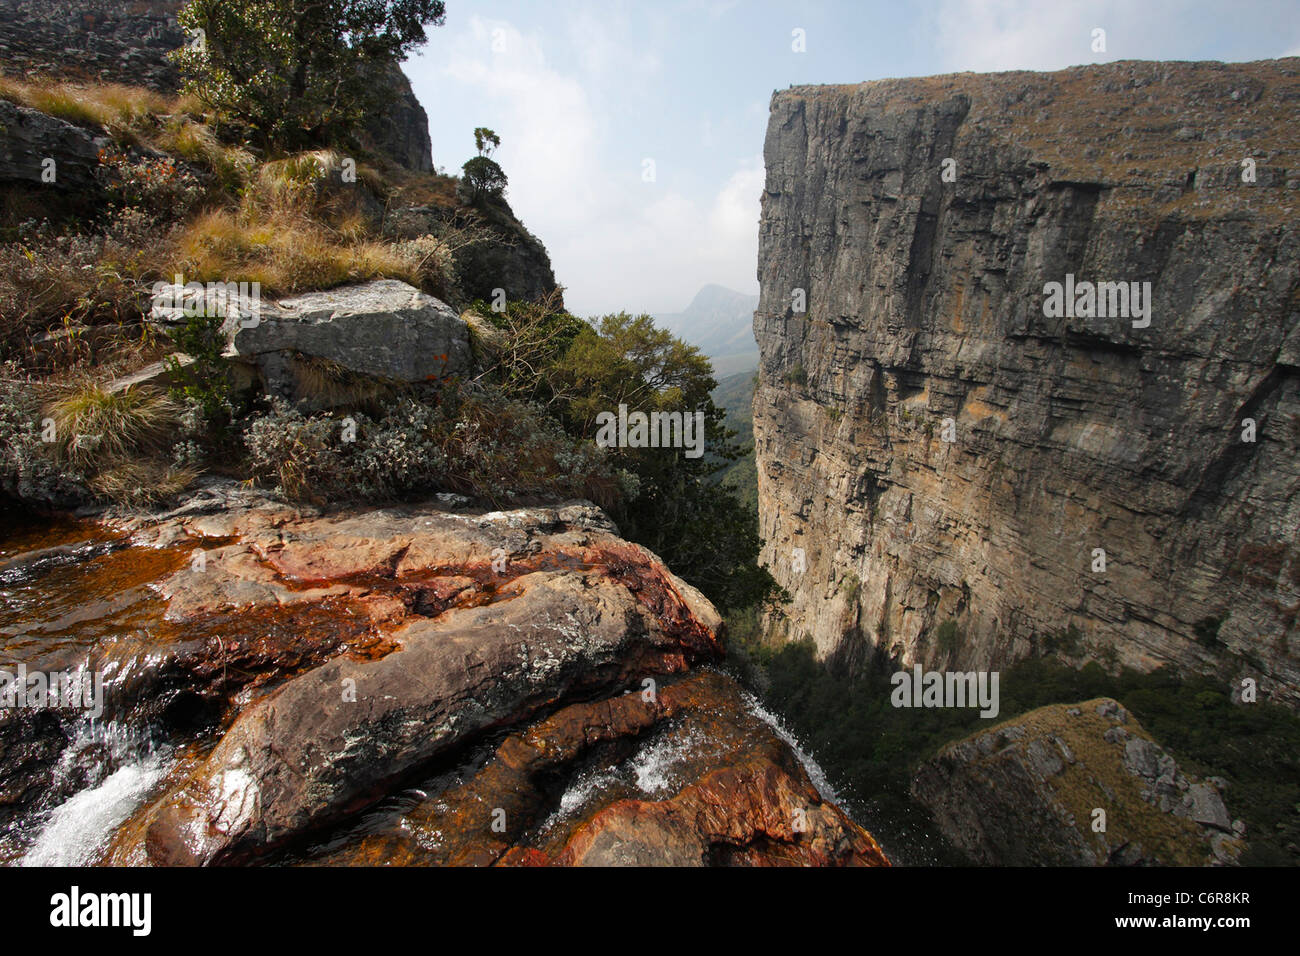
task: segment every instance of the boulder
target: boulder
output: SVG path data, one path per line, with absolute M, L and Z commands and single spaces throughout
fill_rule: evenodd
M 299 397 L 299 370 L 304 362 L 318 362 L 359 376 L 394 382 L 413 383 L 466 375 L 473 365 L 467 324 L 444 303 L 397 279 L 373 281 L 271 301 L 247 284 L 226 288 L 210 283 L 202 289 L 172 284 L 156 289 L 150 313 L 152 323 L 167 333 L 186 321 L 186 310 L 224 317 L 222 331 L 229 339 L 228 358 L 256 368 L 267 392 L 290 399 Z
M 100 148 L 108 144 L 107 138 L 94 136 L 88 130 L 42 112 L 0 99 L 0 183 L 21 183 L 54 190 L 60 193 L 98 193 L 96 173 Z M 46 159 L 54 161 L 54 178 L 47 182 L 44 177 Z
M 912 779 L 912 795 L 930 810 L 944 835 L 981 865 L 1215 865 L 1233 861 L 1245 846 L 1240 839 L 1218 839 L 1232 832 L 1231 818 L 1216 788 L 1184 775 L 1175 761 L 1118 702 L 1108 698 L 1079 704 L 1045 706 L 948 746 L 918 768 Z M 1104 811 L 1105 829 L 1093 829 L 1102 819 L 1096 811 Z

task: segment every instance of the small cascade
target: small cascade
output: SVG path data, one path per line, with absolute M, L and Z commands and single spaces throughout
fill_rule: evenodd
M 93 863 L 97 853 L 105 847 L 115 831 L 148 797 L 155 786 L 166 774 L 170 766 L 170 749 L 164 747 L 145 754 L 119 767 L 97 785 L 80 791 L 50 812 L 20 862 L 24 866 L 75 866 Z
M 156 741 L 152 728 L 130 726 L 117 721 L 81 719 L 68 732 L 68 742 L 51 771 L 49 793 L 72 795 L 54 807 L 35 810 L 11 825 L 7 838 L 24 850 L 19 865 L 81 865 L 92 861 L 95 852 L 103 847 L 119 825 L 144 801 L 153 786 L 164 776 L 172 763 L 172 747 Z

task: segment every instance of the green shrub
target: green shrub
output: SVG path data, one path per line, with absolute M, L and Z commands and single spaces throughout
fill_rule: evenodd
M 592 444 L 568 438 L 557 424 L 531 407 L 490 393 L 464 396 L 450 387 L 424 401 L 409 395 L 376 421 L 363 414 L 322 413 L 308 416 L 282 402 L 276 402 L 269 414 L 254 418 L 244 435 L 253 476 L 273 481 L 287 498 L 304 500 L 355 501 L 412 497 L 439 491 L 461 493 L 499 506 L 526 495 L 587 498 L 608 508 L 628 490 L 608 458 Z

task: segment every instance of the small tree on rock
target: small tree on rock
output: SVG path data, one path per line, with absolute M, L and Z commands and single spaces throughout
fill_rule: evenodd
M 490 129 L 479 126 L 474 132 L 476 146 L 479 155 L 467 161 L 463 166 L 463 175 L 461 185 L 462 198 L 470 203 L 477 204 L 490 197 L 495 198 L 502 196 L 508 183 L 506 175 L 498 163 L 491 159 L 491 155 L 500 144 L 500 137 Z

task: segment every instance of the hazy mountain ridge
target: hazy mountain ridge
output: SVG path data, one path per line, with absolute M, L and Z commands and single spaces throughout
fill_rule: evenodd
M 753 333 L 753 313 L 759 302 L 758 295 L 747 295 L 716 284 L 709 284 L 701 288 L 683 312 L 656 315 L 657 324 L 699 348 L 713 361 L 715 376 L 719 378 L 756 368 L 758 364 L 758 348 Z

